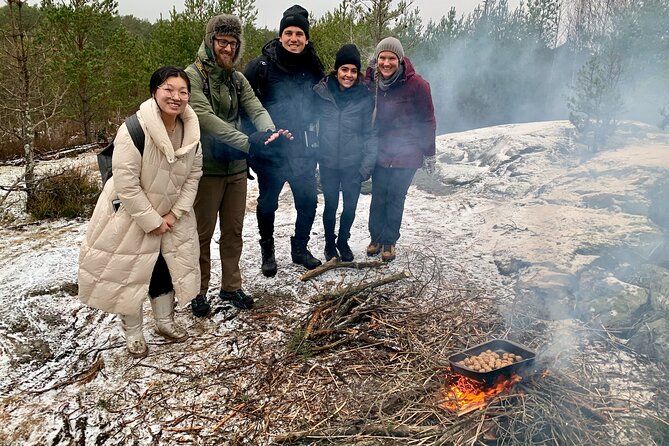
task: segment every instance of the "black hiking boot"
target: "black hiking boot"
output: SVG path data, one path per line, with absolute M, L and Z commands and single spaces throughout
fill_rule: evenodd
M 353 262 L 354 258 L 353 252 L 348 244 L 347 239 L 340 236 L 337 241 L 337 247 L 339 251 L 340 255 L 340 259 L 345 262 Z
M 274 238 L 263 240 L 261 239 L 260 243 L 261 249 L 262 263 L 261 270 L 263 275 L 267 277 L 274 277 L 277 272 L 277 266 L 275 258 L 274 249 Z
M 315 258 L 310 252 L 307 247 L 308 239 L 300 240 L 294 238 L 296 237 L 291 237 L 291 254 L 292 262 L 303 266 L 309 270 L 311 270 L 321 265 L 321 261 Z
M 199 294 L 192 300 L 190 304 L 191 310 L 193 315 L 197 317 L 204 317 L 208 315 L 210 311 L 210 305 L 207 300 L 206 294 Z
M 324 250 L 324 255 L 327 262 L 333 258 L 339 258 L 339 253 L 335 241 L 335 236 L 326 236 L 326 242 Z
M 252 309 L 254 305 L 254 301 L 252 297 L 245 294 L 242 289 L 231 291 L 233 292 L 221 290 L 218 297 L 224 301 L 228 301 L 235 307 L 242 310 L 248 310 Z

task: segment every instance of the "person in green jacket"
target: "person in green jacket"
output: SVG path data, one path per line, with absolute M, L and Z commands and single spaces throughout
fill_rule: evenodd
M 207 23 L 204 39 L 198 51 L 195 63 L 186 68 L 192 87 L 190 102 L 199 120 L 203 157 L 203 171 L 194 205 L 199 235 L 201 280 L 200 292 L 191 302 L 192 313 L 199 317 L 207 316 L 211 309 L 206 296 L 209 286 L 211 265 L 210 247 L 218 215 L 220 230 L 219 247 L 222 271 L 219 297 L 241 309 L 253 308 L 254 299 L 243 291 L 239 263 L 243 245 L 242 232 L 246 205 L 248 156 L 262 156 L 272 151 L 272 143 L 281 137 L 293 138 L 288 130 L 276 131 L 273 121 L 256 96 L 243 74 L 234 68 L 241 57 L 244 45 L 241 22 L 237 16 L 223 14 L 212 17 Z M 256 132 L 248 136 L 241 130 L 241 111 L 245 114 L 255 127 Z

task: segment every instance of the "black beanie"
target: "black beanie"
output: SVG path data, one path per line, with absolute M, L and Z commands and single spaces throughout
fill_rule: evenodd
M 334 69 L 337 70 L 341 66 L 345 64 L 354 64 L 359 72 L 361 68 L 361 60 L 359 51 L 355 44 L 346 44 L 341 47 L 336 54 L 335 63 Z
M 286 27 L 295 26 L 303 30 L 308 40 L 309 38 L 309 24 L 308 11 L 299 5 L 294 5 L 283 12 L 283 18 L 281 19 L 279 31 L 279 35 L 281 35 Z

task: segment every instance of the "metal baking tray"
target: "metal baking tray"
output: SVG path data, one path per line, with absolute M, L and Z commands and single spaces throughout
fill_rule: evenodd
M 452 370 L 456 373 L 485 383 L 490 386 L 498 376 L 509 376 L 513 373 L 517 373 L 531 365 L 535 361 L 536 353 L 523 345 L 508 340 L 496 339 L 478 345 L 450 356 L 448 359 Z M 504 352 L 512 353 L 524 357 L 522 361 L 516 362 L 507 366 L 495 369 L 489 372 L 481 372 L 475 371 L 457 363 L 469 357 L 476 356 L 489 349 L 500 354 Z

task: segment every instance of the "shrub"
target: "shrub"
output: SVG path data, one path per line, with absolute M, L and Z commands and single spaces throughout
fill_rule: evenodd
M 33 218 L 39 220 L 53 218 L 73 218 L 77 217 L 90 218 L 101 190 L 99 183 L 96 177 L 87 170 L 80 167 L 67 167 L 57 174 L 51 173 L 39 179 L 35 194 L 28 204 L 28 211 Z
M 621 112 L 623 105 L 620 92 L 620 81 L 622 73 L 622 67 L 619 55 L 604 52 L 591 57 L 579 71 L 575 83 L 572 88 L 573 95 L 568 98 L 569 120 L 583 137 L 590 140 L 590 146 L 595 149 L 604 146 L 617 127 L 617 117 Z

